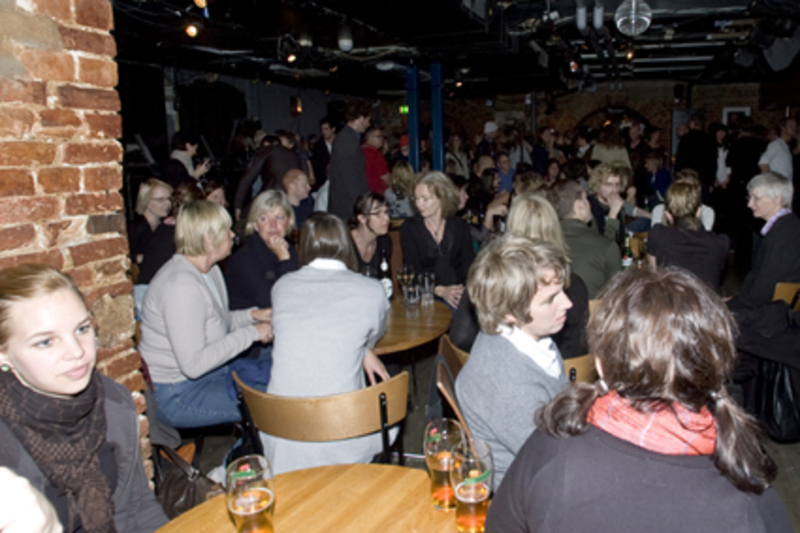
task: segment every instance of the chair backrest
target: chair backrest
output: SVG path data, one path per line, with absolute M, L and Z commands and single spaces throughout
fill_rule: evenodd
M 352 438 L 380 431 L 382 427 L 381 414 L 381 394 L 385 395 L 388 426 L 404 420 L 407 414 L 408 373 L 404 371 L 389 380 L 376 385 L 348 393 L 329 396 L 301 398 L 271 395 L 251 388 L 242 382 L 234 371 L 233 377 L 249 410 L 256 428 L 265 433 L 276 437 L 299 441 L 320 442 Z
M 591 353 L 581 356 L 564 360 L 564 368 L 567 378 L 571 381 L 592 383 L 597 380 L 598 376 L 594 361 L 594 357 Z
M 469 356 L 469 353 L 465 352 L 454 345 L 447 334 L 443 334 L 440 338 L 439 347 L 439 352 L 445 360 L 454 379 L 455 379 Z
M 782 300 L 786 302 L 791 307 L 794 312 L 800 311 L 800 283 L 793 283 L 781 282 L 776 284 L 776 285 L 773 297 L 773 301 Z
M 472 442 L 472 434 L 462 413 L 460 407 L 455 391 L 454 384 L 443 363 L 439 362 L 436 366 L 436 378 L 437 388 L 448 403 L 459 421 L 469 442 Z

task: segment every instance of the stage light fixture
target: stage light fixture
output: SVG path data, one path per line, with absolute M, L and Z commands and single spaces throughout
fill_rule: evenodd
M 185 28 L 185 33 L 191 38 L 195 38 L 200 32 L 200 26 L 196 23 L 189 23 Z
M 352 33 L 349 27 L 345 23 L 340 29 L 338 37 L 338 46 L 341 51 L 346 52 L 350 52 L 353 48 L 354 44 L 353 37 Z
M 208 5 L 207 0 L 194 0 L 194 4 L 199 8 L 201 9 L 205 9 L 207 6 Z

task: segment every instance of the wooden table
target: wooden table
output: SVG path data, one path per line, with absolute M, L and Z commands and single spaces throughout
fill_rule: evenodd
M 392 301 L 387 321 L 387 330 L 385 335 L 377 344 L 374 351 L 377 355 L 385 355 L 413 348 L 439 338 L 449 327 L 452 317 L 452 312 L 441 302 L 435 300 L 433 305 L 424 306 L 420 303 L 412 308 L 407 308 L 403 303 L 402 295 L 395 295 Z
M 276 533 L 309 533 L 320 532 L 443 533 L 455 532 L 454 512 L 436 511 L 431 504 L 429 476 L 424 471 L 396 466 L 372 464 L 354 464 L 320 467 L 292 472 L 276 476 L 275 481 L 276 504 L 274 525 Z M 235 529 L 228 515 L 223 494 L 197 507 L 175 519 L 159 530 L 159 533 L 235 533 Z

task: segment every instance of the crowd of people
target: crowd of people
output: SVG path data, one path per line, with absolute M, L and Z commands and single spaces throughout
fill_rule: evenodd
M 771 488 L 776 466 L 761 447 L 759 426 L 725 390 L 733 373 L 749 360 L 734 344 L 737 320 L 771 303 L 775 282 L 800 281 L 800 221 L 793 212 L 792 147 L 798 124 L 791 118 L 780 122 L 770 143 L 750 122 L 733 132 L 718 124 L 705 131 L 700 117 L 692 117 L 671 164 L 659 132 L 636 119 L 563 133 L 542 127 L 535 138 L 489 121 L 474 138 L 454 131 L 447 139 L 444 170 L 430 171 L 429 141 L 422 139 L 419 173 L 409 161 L 409 136 L 400 135 L 395 150 L 383 127 L 372 123 L 372 104 L 356 100 L 348 105 L 342 125 L 322 118 L 319 137 L 311 143 L 285 131 L 254 136 L 251 162 L 236 184 L 215 181 L 208 162 L 197 158 L 199 144 L 193 136 L 177 133 L 162 174 L 141 184 L 129 233 L 131 260 L 138 271 L 134 293 L 142 332 L 138 347 L 147 368 L 158 420 L 174 428 L 197 428 L 241 421 L 230 371 L 267 393 L 294 397 L 325 396 L 358 390 L 391 375 L 373 349 L 386 330 L 387 289 L 377 277 L 398 253 L 413 274 L 434 274 L 434 296 L 452 311 L 451 340 L 470 355 L 454 386 L 472 434 L 490 444 L 495 460 L 495 492 L 487 527 L 496 531 L 681 530 L 687 522 L 714 531 L 791 531 L 781 503 Z M 5 434 L 0 460 L 46 497 L 41 516 L 59 521 L 72 531 L 152 531 L 166 520 L 144 479 L 131 396 L 94 370 L 96 354 L 92 321 L 80 294 L 68 277 L 46 267 L 26 265 L 0 271 L 0 433 Z M 307 443 L 260 436 L 275 474 L 325 464 L 369 462 L 382 446 L 378 435 L 330 443 Z M 723 302 L 720 283 L 731 250 L 756 257 L 739 293 Z M 569 385 L 563 359 L 593 353 L 600 378 L 595 384 Z M 627 236 L 648 230 L 646 258 L 624 273 Z M 755 255 L 751 249 L 754 220 L 763 222 Z M 595 512 L 569 512 L 577 500 Z M 399 250 L 393 249 L 392 226 L 399 226 Z M 744 378 L 744 408 L 753 384 Z M 589 299 L 602 300 L 589 319 Z M 80 456 L 65 469 L 58 461 Z M 634 513 L 619 512 L 636 501 Z

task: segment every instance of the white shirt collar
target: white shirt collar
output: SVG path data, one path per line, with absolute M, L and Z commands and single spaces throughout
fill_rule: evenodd
M 321 258 L 317 258 L 310 262 L 308 266 L 319 269 L 324 270 L 347 270 L 347 266 L 341 261 L 335 259 Z
M 527 356 L 536 364 L 544 370 L 549 375 L 557 378 L 561 376 L 563 370 L 558 349 L 550 337 L 544 337 L 538 340 L 535 339 L 515 326 L 510 328 L 502 325 L 499 328 L 500 335 L 513 344 L 519 351 Z

